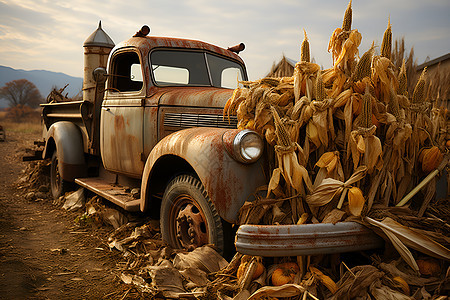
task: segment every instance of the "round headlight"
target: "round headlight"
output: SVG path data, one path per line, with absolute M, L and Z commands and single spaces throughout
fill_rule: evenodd
M 250 163 L 254 162 L 259 159 L 263 152 L 264 144 L 262 138 L 255 132 L 247 129 L 239 132 L 235 137 L 233 143 L 234 152 L 236 158 L 242 162 L 246 163 Z

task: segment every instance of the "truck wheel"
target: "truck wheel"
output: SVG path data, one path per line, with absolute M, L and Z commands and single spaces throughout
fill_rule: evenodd
M 190 250 L 205 244 L 214 244 L 221 253 L 224 248 L 224 234 L 221 219 L 206 192 L 201 182 L 191 175 L 181 175 L 174 178 L 167 187 L 164 194 L 161 205 L 160 218 L 161 230 L 163 239 L 171 246 L 175 248 L 182 248 Z
M 56 199 L 57 199 L 64 194 L 72 189 L 72 185 L 71 182 L 70 182 L 63 180 L 60 174 L 59 169 L 59 162 L 58 158 L 57 151 L 54 151 L 51 161 L 50 177 L 50 181 L 52 196 Z

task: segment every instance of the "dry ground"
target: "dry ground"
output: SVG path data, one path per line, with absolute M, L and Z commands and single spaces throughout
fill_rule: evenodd
M 113 227 L 78 226 L 75 220 L 79 212 L 68 213 L 59 206 L 54 205 L 49 197 L 43 200 L 26 200 L 24 196 L 25 191 L 20 189 L 17 181 L 26 165 L 21 159 L 26 146 L 31 147 L 33 141 L 40 137 L 36 130 L 11 131 L 7 129 L 7 142 L 0 142 L 0 299 L 120 299 L 127 288 L 116 276 L 114 270 L 121 257 L 120 253 L 110 251 L 105 240 L 109 232 L 113 231 Z

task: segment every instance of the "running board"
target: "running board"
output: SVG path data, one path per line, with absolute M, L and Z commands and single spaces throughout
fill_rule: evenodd
M 91 191 L 104 198 L 121 207 L 126 211 L 135 212 L 140 211 L 140 199 L 136 199 L 131 196 L 131 194 L 124 192 L 123 187 L 118 186 L 114 184 L 107 182 L 104 178 L 98 177 L 93 177 L 91 178 L 79 178 L 75 179 L 75 183 Z

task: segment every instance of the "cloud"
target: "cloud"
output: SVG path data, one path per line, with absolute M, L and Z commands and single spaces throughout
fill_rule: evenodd
M 62 1 L 36 0 L 0 0 L 0 64 L 22 69 L 46 69 L 65 73 L 75 76 L 83 76 L 83 42 L 96 28 L 100 19 L 104 29 L 116 43 L 129 38 L 144 24 L 150 25 L 152 35 L 192 38 L 227 47 L 242 42 L 246 44 L 246 50 L 240 54 L 246 62 L 250 79 L 262 77 L 267 73 L 275 60 L 280 60 L 282 53 L 293 59 L 298 59 L 304 27 L 308 33 L 312 55 L 321 66 L 331 67 L 331 56 L 327 51 L 328 41 L 334 29 L 341 26 L 348 0 L 290 0 L 268 1 L 253 0 L 245 1 L 235 0 L 221 1 L 193 0 L 187 1 L 163 0 L 105 0 L 101 1 L 83 0 Z M 432 58 L 446 54 L 449 48 L 450 4 L 447 0 L 420 1 L 416 0 L 390 0 L 368 1 L 353 0 L 353 24 L 363 36 L 360 52 L 364 52 L 375 39 L 379 46 L 390 16 L 394 38 L 404 36 L 408 48 L 414 46 L 416 56 L 420 64 L 428 55 Z

